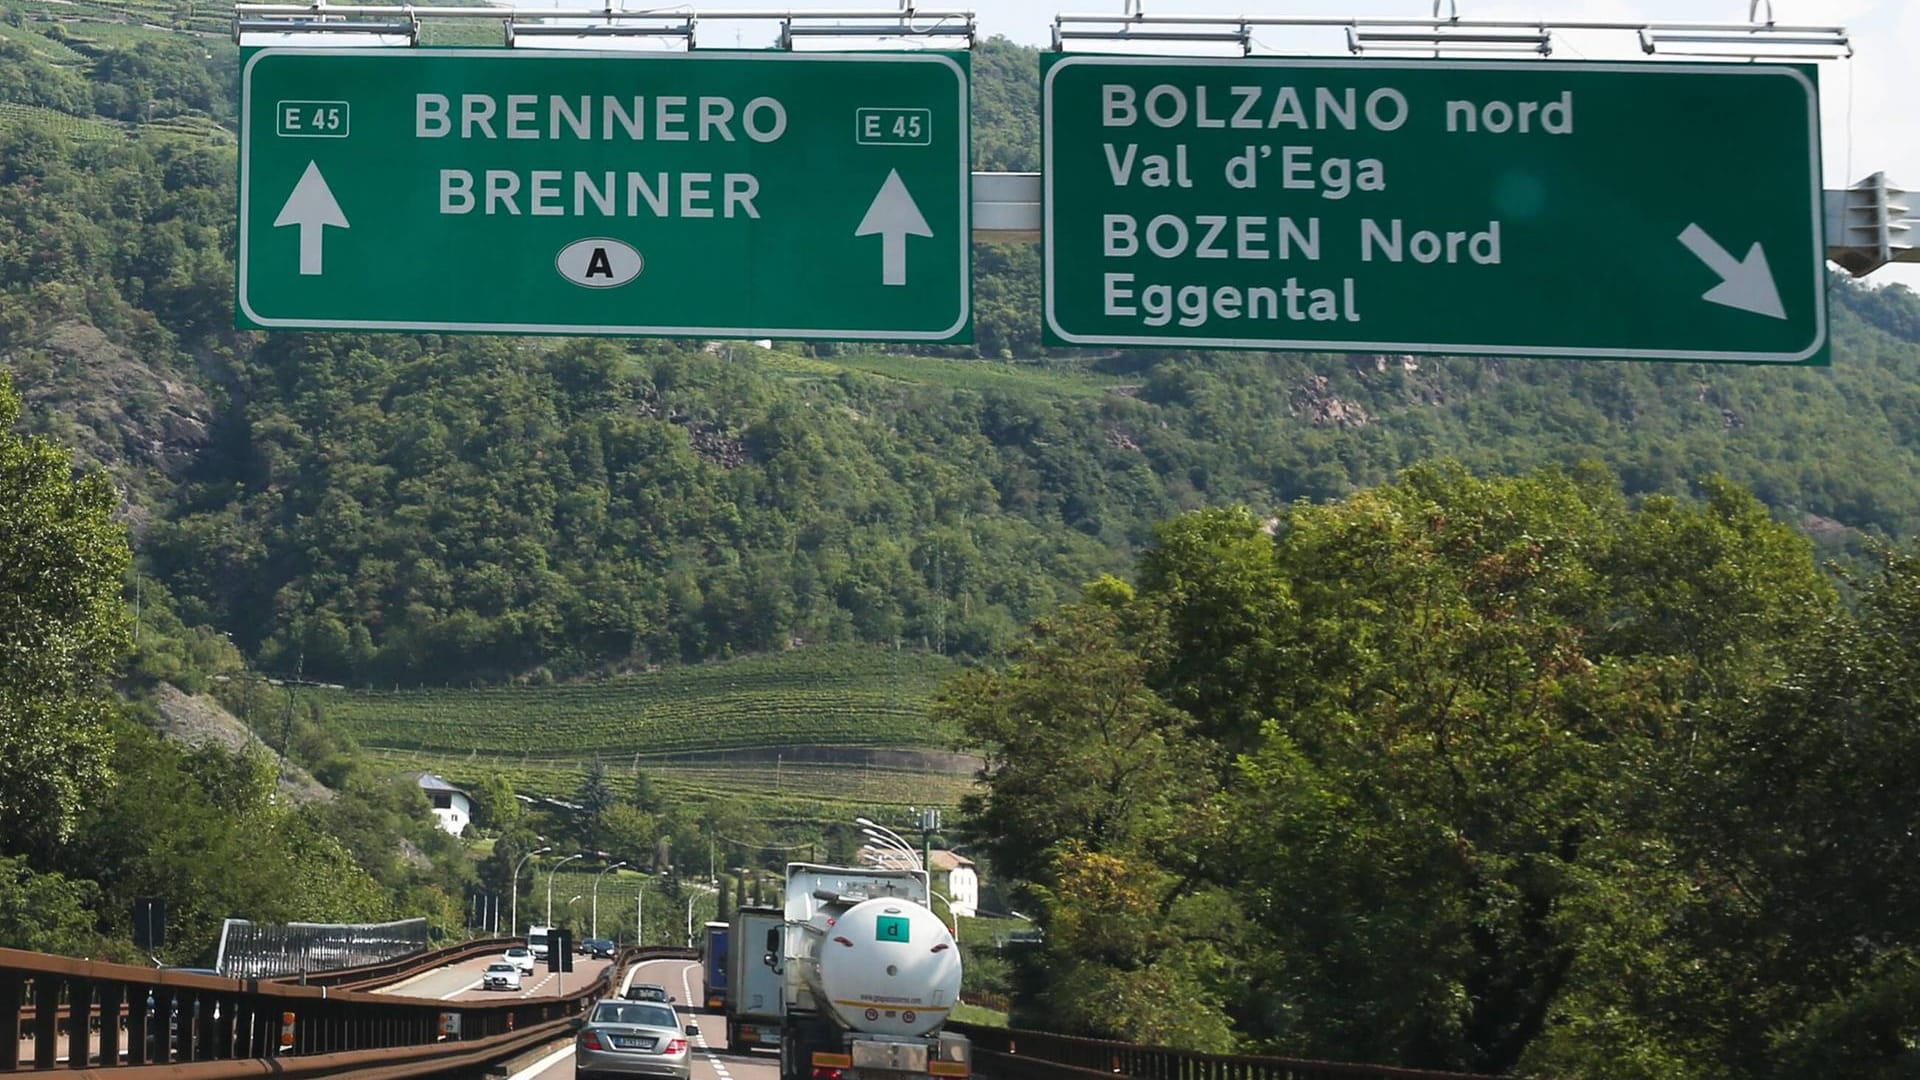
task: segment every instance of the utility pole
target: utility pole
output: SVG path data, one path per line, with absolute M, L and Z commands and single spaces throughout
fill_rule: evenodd
M 923 846 L 924 854 L 921 866 L 931 874 L 931 838 L 940 827 L 940 811 L 936 808 L 927 808 L 919 812 L 919 825 L 923 835 Z

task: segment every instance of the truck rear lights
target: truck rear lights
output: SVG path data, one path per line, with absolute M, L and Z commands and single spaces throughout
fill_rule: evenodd
M 817 1066 L 812 1069 L 812 1080 L 842 1080 L 844 1073 L 843 1069 L 831 1067 Z

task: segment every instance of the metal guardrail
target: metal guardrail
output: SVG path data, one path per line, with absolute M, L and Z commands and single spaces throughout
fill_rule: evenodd
M 302 1080 L 351 1075 L 357 1080 L 396 1080 L 477 1067 L 513 1056 L 568 1032 L 570 1020 L 608 992 L 626 965 L 646 959 L 697 959 L 697 949 L 626 947 L 601 977 L 563 996 L 505 1001 L 451 1002 L 345 988 L 380 983 L 494 950 L 515 939 L 485 939 L 362 969 L 329 973 L 343 978 L 341 986 L 291 985 L 284 981 L 238 980 L 0 949 L 0 1023 L 9 1023 L 15 1038 L 0 1037 L 0 1072 L 53 1070 L 63 1068 L 169 1080 L 238 1080 L 255 1077 Z M 1154 1080 L 1494 1080 L 1461 1073 L 1271 1057 L 1205 1054 L 1048 1033 L 956 1023 L 950 1027 L 973 1040 L 976 1075 L 997 1080 L 1063 1077 L 1122 1076 Z
M 950 1022 L 948 1027 L 972 1040 L 974 1075 L 992 1080 L 1045 1080 L 1056 1077 L 1126 1077 L 1147 1080 L 1494 1080 L 1498 1078 L 1472 1074 L 1274 1057 L 1208 1054 L 1040 1032 Z
M 280 976 L 270 981 L 277 983 L 332 987 L 338 989 L 367 990 L 397 982 L 424 971 L 506 949 L 525 942 L 523 938 L 497 937 L 471 940 L 429 951 L 385 961 L 326 971 Z
M 419 973 L 496 951 L 501 951 L 523 941 L 518 938 L 487 938 L 473 940 L 391 960 L 328 971 L 280 976 L 265 981 L 274 983 L 330 987 L 336 989 L 370 990 L 403 980 Z M 17 1040 L 36 1040 L 38 1011 L 34 1004 L 25 1004 L 19 1009 Z M 55 1026 L 56 1034 L 64 1033 L 69 1016 L 69 1008 L 64 1004 L 57 1009 Z M 127 1018 L 122 1014 L 118 1026 L 124 1031 Z
M 215 967 L 224 976 L 243 978 L 275 978 L 320 970 L 336 970 L 403 959 L 427 952 L 429 939 L 427 919 L 419 917 L 375 924 L 267 923 L 229 917 L 222 925 Z
M 181 1080 L 225 1080 L 270 1075 L 292 1080 L 353 1074 L 361 1080 L 393 1080 L 475 1066 L 511 1056 L 565 1032 L 569 1020 L 608 992 L 615 974 L 637 959 L 688 957 L 689 950 L 628 947 L 602 977 L 562 996 L 495 1002 L 452 1002 L 259 980 L 238 980 L 0 949 L 0 1022 L 17 1037 L 0 1037 L 0 1072 L 69 1069 Z M 31 1031 L 31 1055 L 22 1054 L 22 1021 Z

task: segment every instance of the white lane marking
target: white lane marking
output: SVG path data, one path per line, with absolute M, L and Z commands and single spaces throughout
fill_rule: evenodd
M 447 993 L 440 996 L 440 1000 L 449 1000 L 469 991 L 480 988 L 484 985 L 484 975 L 483 978 Z
M 574 1053 L 574 1045 L 570 1039 L 565 1046 L 513 1075 L 509 1080 L 530 1080 L 559 1063 Z
M 574 1054 L 576 1045 L 569 1039 L 565 1046 L 513 1075 L 509 1080 L 532 1080 Z M 625 985 L 630 985 L 634 973 L 638 971 L 639 965 L 635 965 L 626 976 Z M 541 985 L 548 981 L 543 979 Z
M 378 988 L 371 992 L 379 994 L 398 994 L 417 983 L 434 977 L 452 970 L 458 964 L 449 964 L 437 967 L 410 977 L 402 981 Z
M 727 1066 L 710 1046 L 703 1026 L 701 1033 L 692 1037 L 692 1041 L 701 1049 L 710 1065 L 721 1080 L 731 1080 Z M 692 1002 L 694 998 L 689 979 L 690 972 L 700 966 L 696 964 L 689 964 L 682 968 L 683 991 L 686 995 L 685 999 L 689 1004 L 689 1015 L 692 1015 Z

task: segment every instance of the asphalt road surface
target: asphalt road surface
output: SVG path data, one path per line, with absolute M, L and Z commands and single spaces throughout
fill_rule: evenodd
M 575 956 L 575 971 L 563 975 L 549 974 L 544 961 L 537 961 L 533 974 L 522 973 L 522 990 L 516 994 L 510 991 L 489 991 L 480 989 L 482 974 L 488 965 L 504 958 L 501 952 L 434 969 L 380 989 L 374 993 L 455 1001 L 495 1001 L 518 997 L 525 998 L 551 996 L 592 983 L 609 965 L 610 961 Z
M 634 982 L 651 982 L 667 987 L 685 1021 L 699 1025 L 702 1034 L 693 1038 L 693 1080 L 778 1080 L 778 1058 L 771 1050 L 737 1054 L 725 1051 L 725 1020 L 721 1014 L 690 1010 L 685 1003 L 698 1000 L 705 990 L 700 963 L 691 960 L 657 960 L 641 963 L 630 970 L 620 984 L 623 990 Z M 511 1080 L 573 1080 L 573 1048 L 571 1040 L 512 1076 Z

